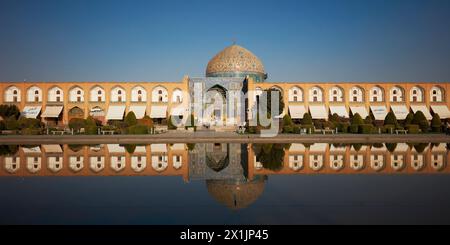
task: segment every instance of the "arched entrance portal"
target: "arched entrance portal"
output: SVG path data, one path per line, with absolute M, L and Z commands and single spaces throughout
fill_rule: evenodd
M 226 122 L 227 116 L 227 90 L 223 87 L 219 85 L 215 85 L 207 90 L 206 97 L 205 109 L 204 122 L 211 125 L 213 127 L 217 127 L 224 126 Z

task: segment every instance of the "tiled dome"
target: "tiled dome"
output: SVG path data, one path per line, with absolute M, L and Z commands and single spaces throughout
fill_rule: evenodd
M 262 64 L 261 60 L 248 50 L 238 45 L 233 45 L 226 48 L 220 52 L 210 60 L 207 66 L 206 73 L 206 77 L 214 77 L 221 76 L 222 73 L 225 76 L 231 76 L 228 74 L 240 74 L 244 75 L 253 74 L 264 76 L 265 73 L 263 64 Z

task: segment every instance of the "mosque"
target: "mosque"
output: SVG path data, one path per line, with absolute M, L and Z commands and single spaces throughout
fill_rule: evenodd
M 192 113 L 199 123 L 215 130 L 234 129 L 251 117 L 249 110 L 255 106 L 258 96 L 266 89 L 272 88 L 281 91 L 285 105 L 282 115 L 288 113 L 294 119 L 301 119 L 305 112 L 310 112 L 313 119 L 328 119 L 329 115 L 336 113 L 340 116 L 348 118 L 352 114 L 359 113 L 363 118 L 372 114 L 375 120 L 383 120 L 389 111 L 393 111 L 399 120 L 405 119 L 409 112 L 422 111 L 429 121 L 435 112 L 443 119 L 450 118 L 450 99 L 448 94 L 450 83 L 446 82 L 299 82 L 270 82 L 261 60 L 249 50 L 234 44 L 221 51 L 207 63 L 205 77 L 198 78 L 185 76 L 179 82 L 118 82 L 114 81 L 100 82 L 87 81 L 59 82 L 38 81 L 34 82 L 1 82 L 0 87 L 4 92 L 0 94 L 0 100 L 4 104 L 16 104 L 25 117 L 40 119 L 48 125 L 64 126 L 73 118 L 84 118 L 91 116 L 105 123 L 109 120 L 122 120 L 128 111 L 133 111 L 138 119 L 147 115 L 157 122 L 161 122 L 171 116 L 179 116 L 185 118 Z M 201 102 L 194 100 L 196 92 L 205 96 Z M 201 111 L 207 106 L 212 109 L 207 114 Z M 240 94 L 247 94 L 244 99 Z

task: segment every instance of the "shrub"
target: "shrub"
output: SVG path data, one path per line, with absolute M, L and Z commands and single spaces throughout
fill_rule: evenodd
M 191 151 L 195 149 L 195 143 L 188 143 L 187 146 L 188 150 Z
M 190 127 L 193 127 L 195 132 L 196 130 L 196 128 L 194 115 L 192 112 L 188 119 L 186 123 L 188 124 L 184 127 L 187 129 Z
M 18 120 L 18 127 L 21 129 L 28 128 L 32 128 L 37 129 L 41 128 L 42 124 L 40 120 L 38 119 L 30 118 L 20 117 Z
M 89 135 L 94 135 L 98 134 L 98 130 L 96 125 L 86 125 L 85 128 L 85 133 Z
M 384 125 L 394 125 L 394 129 L 398 124 L 398 123 L 397 119 L 395 115 L 391 110 L 386 116 L 384 121 Z
M 408 124 L 410 125 L 406 125 L 405 127 L 409 134 L 415 134 L 419 133 L 419 126 L 414 124 Z
M 92 116 L 88 116 L 85 122 L 85 125 L 88 126 L 97 126 L 96 121 Z
M 24 135 L 37 135 L 41 134 L 41 129 L 31 128 L 25 128 L 21 130 L 21 134 Z
M 256 134 L 257 129 L 256 126 L 248 126 L 247 131 L 247 133 L 252 134 Z
M 129 135 L 130 134 L 148 134 L 148 127 L 144 125 L 133 125 L 135 126 L 130 126 L 127 131 Z
M 429 130 L 429 124 L 427 120 L 423 120 L 419 122 L 419 126 L 421 130 L 423 133 L 427 133 Z
M 292 127 L 294 126 L 288 125 L 284 126 L 283 127 L 283 133 L 293 133 L 294 128 Z
M 176 130 L 177 128 L 177 126 L 173 124 L 172 120 L 172 116 L 169 116 L 168 121 L 168 129 L 171 130 Z
M 432 121 L 431 119 L 431 123 L 432 131 L 435 132 L 442 132 L 442 127 L 441 120 L 438 114 L 436 112 L 433 116 Z
M 17 130 L 19 127 L 18 121 L 16 120 L 15 116 L 11 116 L 9 117 L 4 120 L 5 124 L 5 128 L 8 130 Z
M 86 125 L 86 120 L 85 120 L 81 118 L 72 118 L 71 120 L 70 118 L 69 124 L 69 128 L 77 130 L 81 130 L 80 129 L 85 127 Z
M 126 116 L 124 122 L 126 123 L 127 127 L 133 126 L 137 124 L 137 120 L 134 112 L 133 111 L 129 111 Z
M 422 111 L 417 111 L 414 115 L 412 122 L 412 124 L 421 125 L 419 124 L 423 121 L 427 121 L 426 117 L 425 116 Z
M 365 134 L 369 134 L 373 133 L 374 126 L 371 124 L 361 124 L 363 125 L 359 125 L 359 133 Z
M 408 112 L 408 114 L 404 121 L 404 125 L 406 126 L 412 124 L 413 118 L 414 118 L 414 114 L 410 112 L 409 114 Z
M 359 126 L 361 125 L 353 125 L 353 124 L 349 126 L 349 132 L 355 134 L 359 132 Z
M 298 125 L 294 125 L 293 128 L 293 133 L 296 134 L 300 134 L 301 130 L 301 129 Z
M 342 123 L 338 123 L 336 126 L 338 130 L 338 132 L 347 133 L 349 132 L 349 128 L 350 124 L 347 122 L 340 122 Z
M 137 120 L 137 124 L 140 125 L 145 125 L 149 127 L 153 127 L 153 120 L 148 116 L 143 117 L 145 118 L 139 119 Z
M 313 125 L 313 122 L 312 117 L 309 113 L 305 113 L 301 122 L 302 122 L 303 125 Z
M 5 130 L 6 128 L 5 122 L 3 121 L 4 120 L 0 121 L 0 130 Z

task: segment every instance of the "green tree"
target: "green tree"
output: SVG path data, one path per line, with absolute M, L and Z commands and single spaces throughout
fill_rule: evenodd
M 426 117 L 425 116 L 422 111 L 418 111 L 414 114 L 413 118 L 412 123 L 413 124 L 419 125 L 421 121 L 427 121 Z
M 85 127 L 86 125 L 86 120 L 81 118 L 73 118 L 69 120 L 69 128 L 76 130 L 80 130 L 80 129 Z
M 304 114 L 302 121 L 302 125 L 313 125 L 313 120 L 311 114 L 310 116 L 310 112 L 309 114 L 308 112 Z
M 404 126 L 406 126 L 412 124 L 413 118 L 414 118 L 414 114 L 410 112 L 410 114 L 409 112 L 406 118 L 405 117 Z
M 284 158 L 285 146 L 284 144 L 254 144 L 253 149 L 255 153 L 256 159 L 262 164 L 265 169 L 268 169 L 274 171 L 278 171 L 282 169 L 283 167 Z
M 6 105 L 2 104 L 4 105 L 0 105 L 0 116 L 4 118 L 8 118 L 12 116 L 14 116 L 16 120 L 20 115 L 20 111 L 19 108 L 15 105 Z
M 278 94 L 278 114 L 282 113 L 284 109 L 284 103 L 283 94 L 278 90 L 274 88 L 270 88 L 270 89 L 263 90 L 265 91 L 260 95 L 259 103 L 259 107 L 266 108 L 267 111 L 266 111 L 268 115 L 272 118 L 278 115 L 271 115 L 272 110 L 271 106 L 272 98 L 272 93 L 277 94 Z
M 125 122 L 128 127 L 133 126 L 137 124 L 137 120 L 134 112 L 133 111 L 129 111 L 126 116 L 124 122 L 125 120 Z
M 9 117 L 4 120 L 6 129 L 9 130 L 15 130 L 19 129 L 19 126 L 18 121 L 17 121 L 15 116 L 13 115 Z
M 386 116 L 384 121 L 384 125 L 394 125 L 396 127 L 398 126 L 398 122 L 396 117 L 394 113 L 391 110 Z
M 367 124 L 373 125 L 373 120 L 371 116 L 369 115 L 364 119 L 364 123 Z
M 94 135 L 98 133 L 97 130 L 97 125 L 96 121 L 92 116 L 88 116 L 85 123 L 85 130 L 86 134 Z
M 136 148 L 136 144 L 126 144 L 124 148 L 125 148 L 128 153 L 133 154 Z
M 436 112 L 433 116 L 431 123 L 432 131 L 435 132 L 442 132 L 442 128 L 441 124 L 442 125 L 440 117 Z
M 329 118 L 329 121 L 335 123 L 335 124 L 340 122 L 341 120 L 338 114 L 336 113 L 332 114 Z
M 359 113 L 355 113 L 351 119 L 351 125 L 360 125 L 364 124 L 364 120 L 362 118 Z

